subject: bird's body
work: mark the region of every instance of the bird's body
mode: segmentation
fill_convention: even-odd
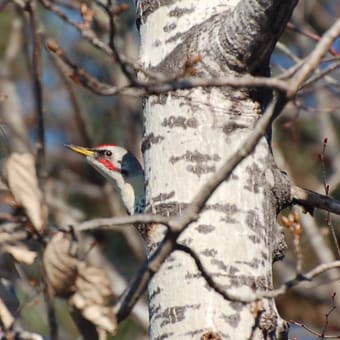
[[[143,213],[145,204],[144,172],[139,162],[134,155],[124,148],[119,146],[108,144],[104,145],[100,145],[94,148],[90,148],[73,145],[65,145],[71,150],[85,156],[89,164],[110,181],[120,196],[129,214]]]

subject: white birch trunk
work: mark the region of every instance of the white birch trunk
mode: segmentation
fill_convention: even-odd
[[[220,88],[196,88],[146,98],[144,110],[145,120],[145,134],[143,146],[147,188],[147,206],[149,211],[165,215],[179,214],[206,181],[250,134],[270,97],[267,92]],[[194,250],[213,279],[227,290],[241,295],[252,290],[267,290],[272,288],[272,269],[273,255],[279,244],[276,216],[280,203],[280,194],[283,189],[278,187],[278,172],[274,164],[267,139],[263,137],[253,153],[240,164],[229,180],[222,184],[208,202],[198,221],[189,226],[181,236],[180,241]],[[146,69],[173,75],[182,70],[186,59],[200,54],[203,61],[196,66],[199,77],[214,77],[247,73],[268,75],[268,57],[282,28],[270,21],[267,28],[275,26],[276,32],[269,33],[266,42],[264,38],[252,37],[257,26],[265,30],[257,20],[267,20],[265,13],[255,17],[254,22],[242,16],[244,11],[259,10],[272,6],[275,1],[255,1],[219,0],[140,0],[138,4],[141,39],[140,59]],[[249,305],[227,301],[209,287],[189,255],[175,251],[166,261],[149,285],[150,339],[246,339],[250,337],[256,318]],[[254,334],[255,339],[280,338],[285,332],[285,323],[280,319],[273,300],[265,300],[264,310],[257,320],[258,326]],[[148,233],[148,242],[151,249],[161,241],[164,230],[162,226],[157,226]],[[296,1],[287,1],[281,17],[285,23]],[[242,6],[238,13],[234,8]]]

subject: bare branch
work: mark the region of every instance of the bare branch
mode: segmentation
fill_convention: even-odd
[[[128,68],[132,70],[140,70],[140,66],[128,60],[128,58],[111,46],[102,41],[96,36],[95,32],[88,27],[83,23],[76,23],[65,14],[56,6],[52,2],[48,0],[39,0],[40,3],[48,10],[52,12],[56,15],[62,20],[76,29],[82,36],[86,40],[94,46],[102,51],[107,55],[117,59],[118,55],[118,61],[121,66],[123,65],[123,70]],[[130,70],[127,74],[129,79],[132,74]]]
[[[229,76],[231,77],[212,78],[208,79],[196,77],[175,78],[144,82],[139,81],[137,84],[120,87],[113,86],[99,81],[84,70],[71,60],[55,41],[48,39],[46,45],[49,51],[53,53],[72,69],[74,73],[71,77],[75,82],[80,84],[98,95],[109,96],[117,94],[123,94],[139,96],[166,93],[170,91],[190,89],[197,87],[223,87],[227,86],[234,87],[264,87],[273,88],[284,92],[288,92],[287,82],[277,78],[255,77],[250,76],[238,77]]]
[[[319,194],[310,190],[304,189],[294,185],[291,188],[291,193],[293,202],[303,206],[309,211],[311,211],[315,208],[323,209],[335,214],[340,215],[340,202],[325,195]]]
[[[327,52],[331,46],[335,39],[339,38],[340,32],[340,19],[338,19],[331,27],[322,37],[302,67],[293,78],[289,81],[291,88],[288,94],[289,97],[294,96],[297,92],[300,87],[309,75],[317,68],[320,63],[322,58]]]
[[[146,224],[153,224],[151,223],[159,224],[168,225],[170,220],[169,217],[165,217],[161,216],[144,214],[135,214],[137,215],[108,218],[94,219],[80,223],[74,228],[78,231],[82,231],[98,229],[114,229],[118,226],[132,224],[139,224],[137,223]]]
[[[64,83],[74,110],[74,114],[75,120],[81,136],[86,146],[87,145],[93,145],[93,141],[92,134],[90,130],[90,125],[87,121],[85,114],[82,109],[81,103],[78,97],[73,84],[68,76],[65,71],[65,66],[57,56],[53,53],[49,53],[54,64],[56,69],[60,75]],[[51,52],[48,48],[47,51]]]
[[[191,256],[192,259],[194,260],[197,267],[199,271],[202,276],[206,281],[210,287],[223,297],[225,299],[231,301],[238,301],[237,299],[235,300],[235,295],[231,294],[228,293],[224,288],[219,286],[213,279],[206,269],[203,265],[198,256],[194,251],[193,249],[184,245],[177,243],[176,246],[175,250],[178,250],[183,252]]]
[[[36,1],[28,1],[26,4],[26,8],[30,16],[32,27],[33,44],[32,61],[33,85],[36,109],[38,137],[37,144],[37,168],[38,178],[41,180],[45,175],[45,141],[44,106],[42,78],[42,67],[41,44],[41,28],[39,20],[37,14],[36,5]]]
[[[283,284],[278,288],[271,291],[270,292],[258,293],[256,295],[258,299],[265,298],[271,298],[276,297],[285,293],[291,288],[295,286],[299,283],[305,281],[311,281],[318,276],[330,270],[340,268],[340,261],[336,261],[325,264],[321,264],[315,267],[308,272],[303,274],[299,274],[293,279],[288,281]]]

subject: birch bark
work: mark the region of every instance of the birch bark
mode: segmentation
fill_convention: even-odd
[[[271,97],[270,91],[262,89],[195,88],[146,97],[144,106],[145,130],[143,146],[147,188],[147,210],[164,215],[179,214],[205,182],[249,135]],[[137,4],[141,42],[140,59],[144,68],[172,76],[182,71],[186,60],[198,55],[203,59],[196,67],[197,75],[202,77],[239,76],[246,74],[269,76],[269,59],[273,48],[298,0],[212,0],[206,1],[184,0],[140,0]],[[198,221],[189,226],[181,236],[180,241],[194,250],[213,279],[228,290],[241,294],[251,290],[267,290],[272,288],[272,264],[282,241],[276,222],[276,213],[285,199],[279,173],[273,160],[267,136],[263,136],[255,150],[237,168],[229,180],[224,182],[211,197]],[[256,316],[248,305],[227,301],[210,288],[200,274],[193,260],[189,255],[175,250],[149,284],[150,339],[248,339],[256,327],[253,338],[260,339],[285,338],[287,324],[279,317],[273,300],[264,300],[263,311]],[[161,241],[164,231],[163,226],[155,226],[148,232],[148,244],[150,251]]]

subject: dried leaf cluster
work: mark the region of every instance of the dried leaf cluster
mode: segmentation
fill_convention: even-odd
[[[48,242],[43,254],[43,263],[49,289],[52,294],[66,299],[71,310],[79,314],[95,326],[100,334],[107,332],[113,334],[116,328],[116,318],[111,306],[112,298],[111,284],[106,274],[102,269],[95,267],[80,259],[78,245],[69,233],[57,232]],[[50,238],[46,230],[47,220],[47,207],[40,189],[33,155],[29,153],[13,153],[5,160],[3,176],[12,197],[10,201],[14,209],[14,213],[2,224],[0,232],[0,251],[9,254],[17,262],[25,264],[32,264],[37,257],[38,253],[29,249],[25,243],[31,236],[42,241],[42,236]],[[0,299],[0,321],[7,334],[12,329],[15,319],[2,301]]]
[[[96,326],[98,330],[103,330],[112,334],[114,333],[117,325],[116,318],[111,306],[112,295],[111,284],[109,279],[104,271],[79,259],[77,242],[71,238],[70,234],[61,233],[57,233],[50,241],[44,252],[43,261],[48,283],[54,294],[68,299],[69,308],[76,310],[86,319]]]

